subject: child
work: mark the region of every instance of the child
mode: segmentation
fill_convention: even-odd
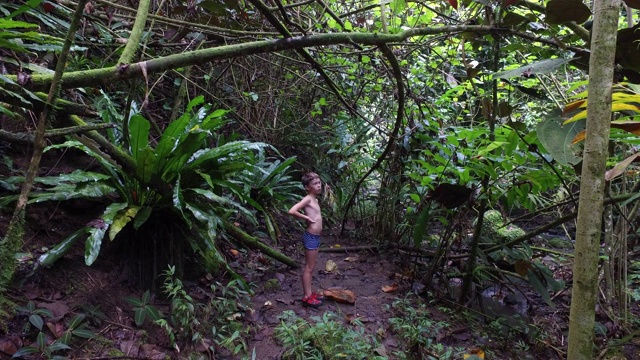
[[[288,213],[298,218],[306,221],[307,225],[306,230],[303,235],[303,240],[305,248],[305,267],[302,276],[302,281],[304,296],[302,300],[303,306],[317,308],[322,304],[321,297],[311,290],[312,273],[314,269],[318,253],[318,249],[320,244],[320,237],[322,230],[322,219],[321,212],[317,197],[322,192],[322,184],[318,175],[312,172],[308,172],[302,176],[302,183],[307,193],[305,197],[291,208]],[[301,209],[305,213],[300,213]]]

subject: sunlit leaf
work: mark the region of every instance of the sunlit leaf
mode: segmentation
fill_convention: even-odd
[[[629,165],[633,162],[639,157],[640,157],[640,153],[636,153],[628,157],[614,166],[615,167],[609,170],[605,173],[605,180],[609,181],[623,174]]]
[[[141,208],[138,206],[131,206],[126,209],[119,211],[117,215],[114,218],[109,230],[109,239],[113,241],[117,235],[127,224],[133,220],[138,212]]]
[[[498,72],[493,74],[494,79],[498,78],[502,78],[506,79],[514,77],[523,76],[527,77],[536,74],[541,74],[550,73],[556,70],[561,66],[570,62],[572,59],[563,59],[559,58],[557,59],[548,59],[526,65],[515,69]]]

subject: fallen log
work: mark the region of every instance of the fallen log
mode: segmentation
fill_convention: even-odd
[[[252,236],[233,224],[227,221],[223,221],[224,227],[227,232],[228,233],[245,246],[256,249],[268,256],[292,268],[298,268],[299,266],[294,260],[261,242],[255,237]]]

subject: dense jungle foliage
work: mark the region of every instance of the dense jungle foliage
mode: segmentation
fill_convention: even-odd
[[[0,316],[14,316],[7,293],[17,275],[30,275],[55,265],[74,245],[83,247],[86,266],[99,262],[109,247],[117,252],[141,289],[174,289],[169,298],[186,300],[179,279],[194,271],[229,275],[239,295],[251,290],[230,263],[229,249],[253,248],[292,268],[299,265],[281,250],[282,214],[304,194],[299,180],[304,171],[317,171],[324,183],[323,215],[326,226],[366,247],[394,254],[411,267],[411,280],[429,289],[459,281],[454,300],[465,305],[489,285],[500,283],[530,289],[552,308],[555,294],[571,289],[571,277],[557,276],[555,264],[572,258],[579,202],[583,199],[580,190],[588,104],[593,4],[577,0],[425,1],[272,0],[12,1],[0,3],[0,207],[8,220],[0,231]],[[617,2],[618,22],[614,57],[609,148],[599,263],[599,302],[622,336],[637,336],[640,266],[637,228],[639,179],[634,163],[639,155],[640,56],[637,1]],[[24,254],[25,215],[34,204],[90,204],[93,219],[29,262],[16,261],[16,253]],[[146,299],[132,299],[139,322],[156,314]],[[49,173],[49,160],[78,165],[62,173]],[[26,352],[45,353],[43,339]],[[68,330],[83,335],[80,318]],[[234,331],[228,332],[228,349],[235,349]],[[22,309],[37,318],[37,308]],[[14,160],[27,153],[31,162]],[[48,353],[67,349],[61,345]]]

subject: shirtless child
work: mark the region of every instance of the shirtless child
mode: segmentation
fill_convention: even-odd
[[[322,220],[321,211],[317,197],[322,192],[322,183],[319,177],[316,173],[310,172],[303,175],[302,179],[302,183],[307,193],[305,197],[291,208],[288,213],[298,218],[306,221],[307,226],[302,238],[305,246],[305,267],[302,276],[302,281],[304,296],[302,300],[303,306],[316,308],[322,305],[321,296],[311,290],[312,273],[315,267],[322,229]],[[300,212],[301,210],[305,213]]]

